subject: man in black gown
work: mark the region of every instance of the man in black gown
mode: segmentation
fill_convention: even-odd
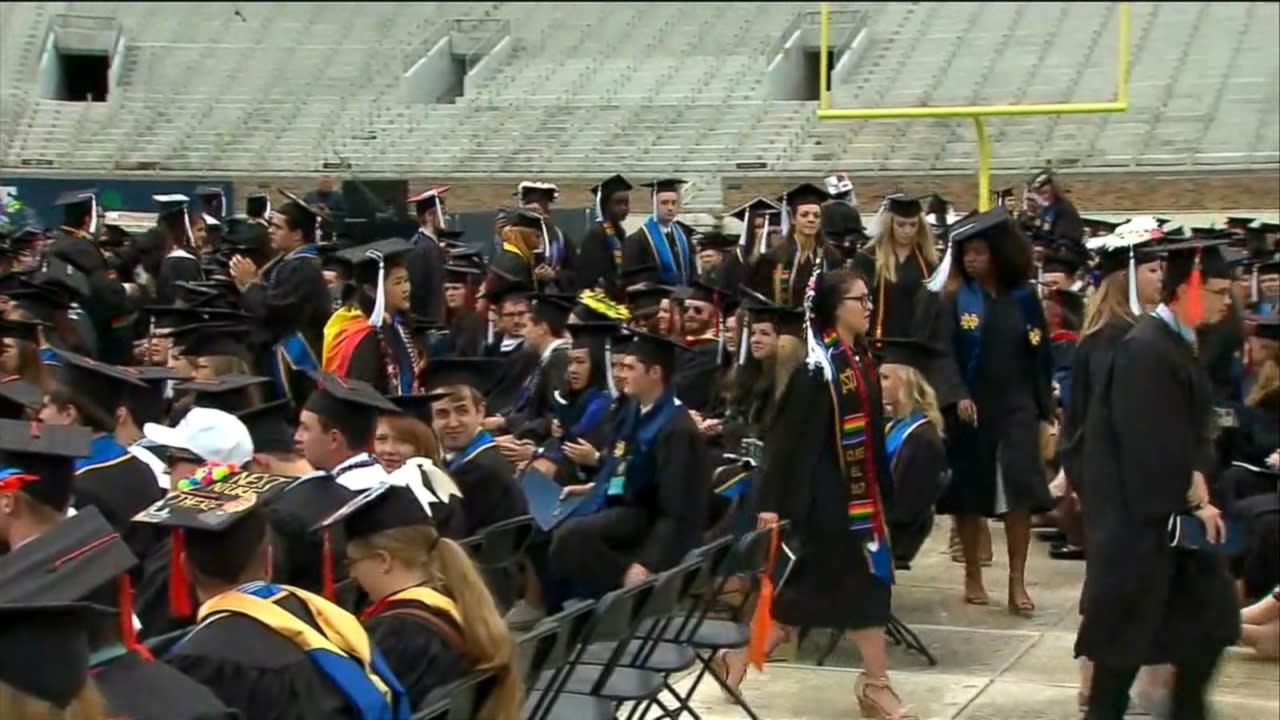
[[[538,355],[538,366],[526,378],[516,394],[511,415],[487,418],[485,428],[494,431],[504,431],[518,439],[540,443],[550,435],[554,394],[563,389],[568,361],[567,355],[569,340],[566,336],[567,321],[572,308],[573,298],[540,293],[534,300],[530,318],[525,328],[525,347]]]
[[[631,184],[621,174],[615,174],[591,189],[595,197],[596,218],[590,225],[579,251],[578,260],[578,285],[582,288],[599,288],[615,300],[622,300],[622,289],[618,276],[623,258],[623,248],[626,241],[626,235],[623,224],[629,214]]]
[[[1239,613],[1231,580],[1221,556],[1211,547],[1223,534],[1222,518],[1211,502],[1213,412],[1210,382],[1196,361],[1196,327],[1219,320],[1230,306],[1230,270],[1214,241],[1194,240],[1169,247],[1162,303],[1153,314],[1141,317],[1115,351],[1108,379],[1086,421],[1082,481],[1087,508],[1084,518],[1088,554],[1082,618],[1075,652],[1096,662],[1088,711],[1089,720],[1119,720],[1125,712],[1129,690],[1140,665],[1173,663],[1176,677],[1172,695],[1172,718],[1206,718],[1205,695],[1222,652],[1239,637]],[[1206,540],[1187,548],[1170,540],[1172,522],[1196,530]]]
[[[420,227],[411,240],[416,249],[406,257],[411,279],[411,307],[415,316],[443,324],[445,318],[443,296],[445,253],[442,234],[445,228],[444,195],[449,186],[436,186],[409,198],[408,203],[412,206]]]

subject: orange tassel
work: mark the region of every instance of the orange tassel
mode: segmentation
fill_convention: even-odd
[[[1201,250],[1197,249],[1192,271],[1188,281],[1188,287],[1186,299],[1186,317],[1193,327],[1198,327],[1203,319],[1203,282],[1201,268]]]
[[[335,589],[332,554],[331,533],[326,529],[323,534],[322,559],[322,594],[327,600],[334,601],[336,597]]]
[[[137,639],[133,620],[134,616],[133,607],[133,591],[131,577],[127,574],[122,574],[118,580],[118,593],[117,604],[122,644],[131,651],[136,653],[144,659],[150,661],[154,659],[152,653],[142,644]]]
[[[181,557],[185,554],[185,537],[183,531],[179,529],[173,532],[171,544],[170,578],[169,587],[169,603],[171,616],[180,619],[190,618],[193,614],[188,577],[186,577]]]
[[[779,527],[775,524],[772,529],[768,559],[764,571],[758,574],[761,586],[750,629],[748,652],[748,661],[762,672],[770,651],[770,641],[773,631],[772,607],[774,592],[772,577],[775,568],[780,541]]]

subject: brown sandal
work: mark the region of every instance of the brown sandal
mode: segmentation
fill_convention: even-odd
[[[882,720],[920,720],[920,716],[909,706],[903,705],[900,698],[890,684],[888,678],[873,679],[868,677],[864,673],[860,673],[855,686],[857,701],[863,718]],[[898,701],[899,705],[898,709],[893,711],[888,710],[877,701],[867,695],[867,688],[874,688],[886,690]]]
[[[1023,599],[1015,600],[1015,596],[1013,583],[1011,581],[1008,596],[1008,610],[1011,614],[1028,618],[1032,616],[1037,608],[1023,585],[1022,591],[1024,595]]]

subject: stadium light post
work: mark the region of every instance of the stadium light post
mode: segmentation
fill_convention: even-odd
[[[1116,91],[1112,101],[1079,103],[1050,103],[1011,105],[874,108],[832,108],[827,68],[830,32],[829,3],[823,1],[820,5],[820,86],[819,108],[816,115],[819,120],[854,120],[944,118],[968,117],[973,119],[979,153],[979,190],[978,207],[982,210],[989,208],[990,168],[991,147],[984,123],[985,117],[1111,113],[1120,113],[1128,110],[1130,6],[1127,2],[1118,3],[1118,20],[1119,26]]]

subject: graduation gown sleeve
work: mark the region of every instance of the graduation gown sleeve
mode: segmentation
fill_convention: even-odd
[[[712,475],[705,444],[692,419],[686,411],[679,411],[668,423],[656,439],[656,493],[650,508],[651,526],[636,556],[636,562],[651,572],[659,572],[675,566],[687,552],[698,544],[699,535],[705,524],[709,497],[708,484]]]
[[[232,720],[240,716],[225,706],[210,690],[166,664],[145,660],[131,651],[93,668],[93,681],[102,694],[112,717],[123,717],[132,720]]]
[[[970,397],[969,389],[964,381],[956,355],[954,338],[956,326],[955,298],[952,294],[943,295],[928,293],[921,301],[927,304],[921,311],[928,320],[926,338],[940,353],[934,360],[926,377],[937,393],[939,406],[944,408]]]
[[[622,264],[621,272],[651,264],[657,266],[657,261],[653,254],[648,238],[644,231],[640,229],[628,236],[623,243]]]
[[[386,365],[382,347],[377,330],[371,330],[365,334],[363,338],[357,342],[350,359],[346,377],[363,381],[369,383],[381,394],[389,394]]]
[[[909,434],[895,456],[893,468],[894,498],[891,519],[894,523],[911,523],[933,513],[933,505],[939,494],[946,469],[946,453],[937,429],[927,422]]]
[[[196,258],[187,254],[172,254],[162,260],[156,280],[157,297],[161,304],[169,305],[175,303],[176,295],[174,286],[175,282],[196,282],[204,279],[204,274],[199,262]]]
[[[489,447],[479,453],[472,459],[450,472],[463,494],[463,512],[466,518],[466,536],[474,535],[478,531],[498,522],[523,515],[525,511],[524,495],[515,481],[515,468],[496,447]]]
[[[317,355],[322,345],[323,327],[330,314],[331,304],[329,292],[318,260],[309,256],[282,260],[269,279],[249,285],[241,294],[241,303],[245,310],[255,317],[258,325],[266,329],[269,336],[269,344],[273,344],[291,333],[301,331]]]
[[[618,272],[604,227],[601,223],[592,223],[578,252],[577,282],[580,289],[599,288],[615,299],[619,298]]]
[[[466,661],[453,642],[428,621],[408,614],[392,613],[371,617],[365,625],[370,637],[385,658],[390,669],[405,689],[414,707],[419,707],[432,691],[464,676],[468,670]],[[452,624],[451,620],[439,617],[438,622]],[[423,614],[430,611],[422,608]]]

